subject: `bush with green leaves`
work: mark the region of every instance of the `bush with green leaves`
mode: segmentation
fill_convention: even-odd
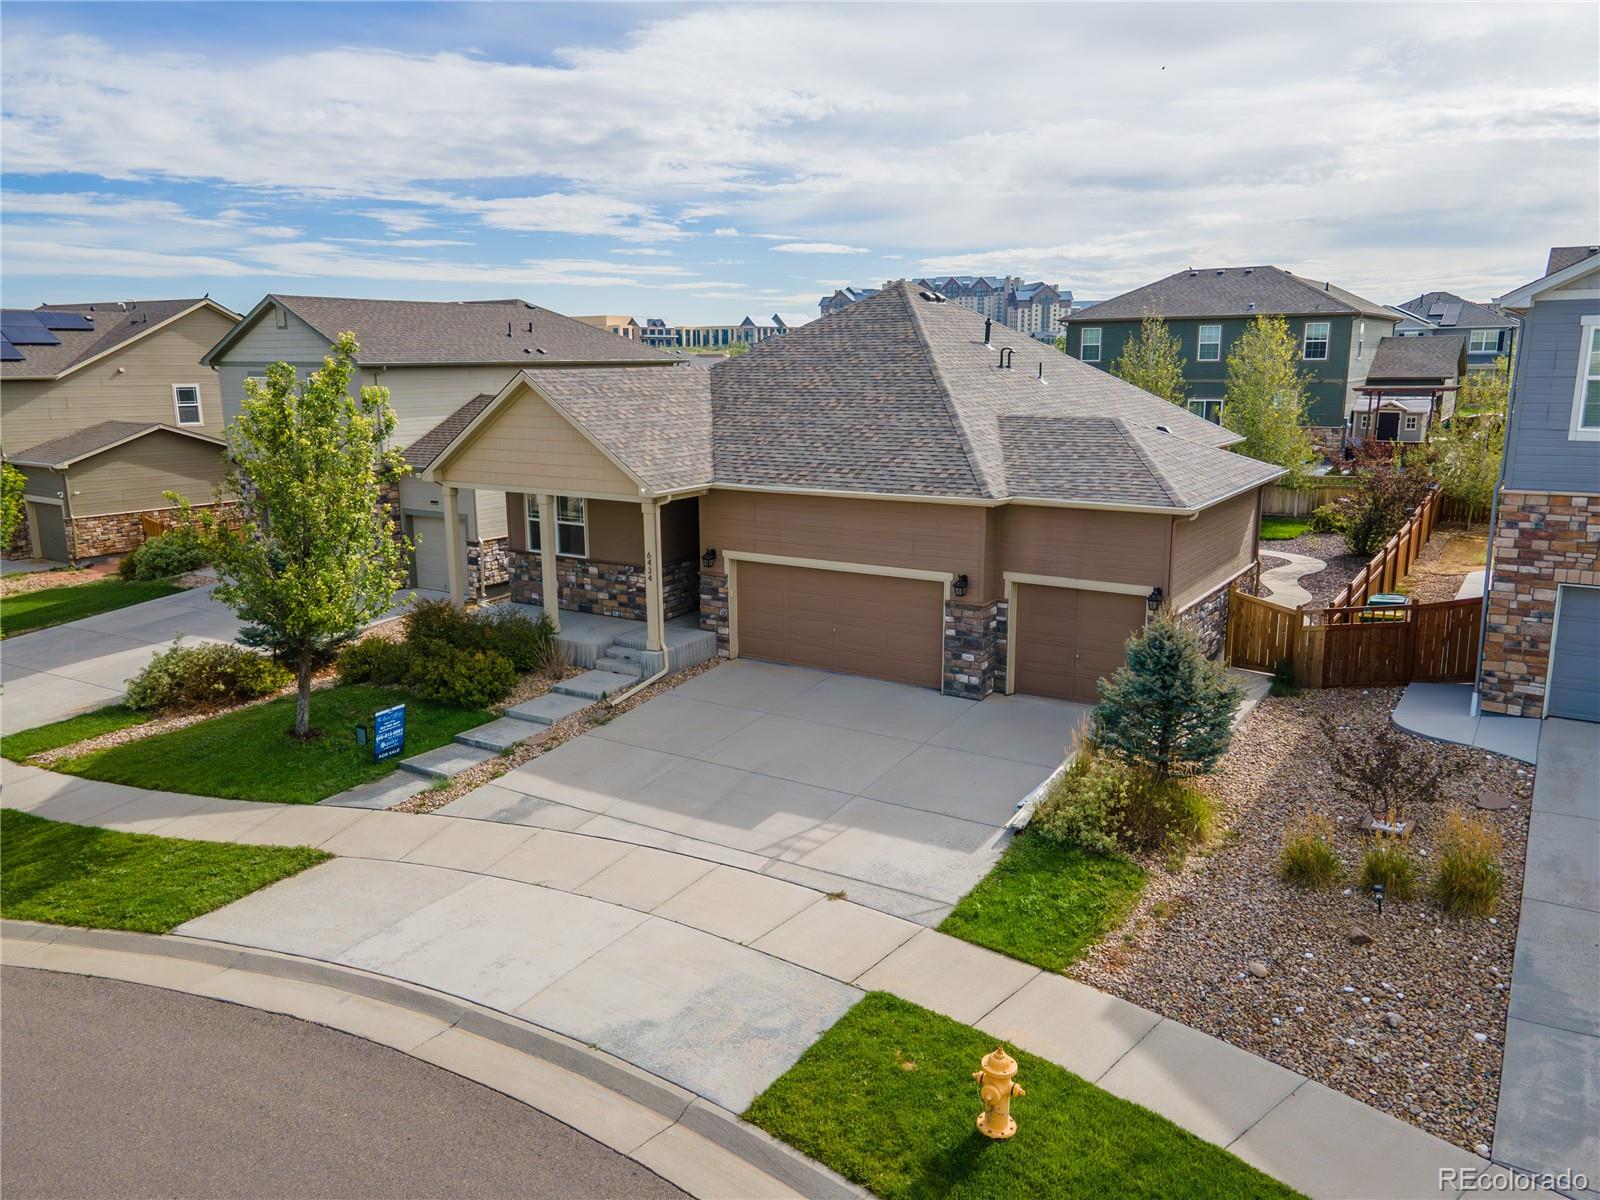
[[[1210,827],[1210,805],[1204,794],[1183,780],[1162,777],[1098,752],[1087,744],[1036,807],[1028,828],[1046,839],[1103,854],[1122,852],[1145,853],[1202,840]]]
[[[1399,840],[1384,839],[1369,848],[1363,856],[1359,882],[1360,889],[1371,892],[1375,885],[1383,885],[1387,899],[1410,900],[1418,894],[1420,883],[1420,871],[1416,860]]]
[[[346,645],[339,654],[336,667],[342,683],[369,683],[381,686],[401,685],[409,674],[413,653],[407,643],[376,637],[370,637],[360,641]]]
[[[555,657],[556,630],[547,617],[542,615],[537,621],[508,606],[496,606],[477,620],[490,630],[490,647],[510,660],[519,673],[542,670],[552,665]]]
[[[132,708],[140,710],[204,707],[256,699],[278,692],[294,680],[289,669],[256,652],[232,644],[208,643],[186,647],[177,644],[153,658],[137,676],[128,681],[125,703]]]
[[[1279,879],[1286,884],[1306,888],[1320,888],[1330,886],[1339,878],[1341,864],[1333,843],[1333,824],[1327,817],[1316,813],[1306,812],[1289,824],[1286,830],[1280,857]]]
[[[519,672],[545,669],[554,659],[555,629],[545,616],[536,621],[506,605],[473,612],[458,608],[445,601],[418,602],[405,617],[406,641],[412,645],[442,643],[461,650],[493,651],[508,659]]]
[[[194,529],[179,526],[146,541],[124,557],[117,569],[121,579],[146,581],[170,578],[197,570],[209,564],[210,555],[204,540]]]
[[[410,661],[404,685],[423,697],[465,708],[483,708],[504,699],[517,684],[517,672],[510,660],[496,651],[456,647],[442,641],[412,643],[409,647]]]
[[[1438,873],[1434,885],[1434,896],[1446,914],[1453,916],[1488,916],[1495,911],[1503,881],[1503,874],[1498,862],[1503,848],[1500,836],[1484,819],[1468,817],[1458,812],[1451,812],[1447,817],[1440,838],[1438,857]]]
[[[1319,534],[1343,534],[1349,526],[1351,506],[1347,501],[1338,500],[1318,506],[1312,513],[1310,518],[1312,531]]]

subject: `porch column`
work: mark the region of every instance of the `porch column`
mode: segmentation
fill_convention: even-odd
[[[647,629],[647,650],[658,651],[663,650],[663,614],[664,606],[660,557],[660,522],[659,507],[652,499],[642,502],[645,561]]]
[[[450,603],[458,607],[465,606],[465,594],[464,547],[460,530],[459,507],[459,494],[456,486],[445,484],[443,488],[445,536],[445,547],[447,559],[447,575]]]
[[[560,630],[559,603],[559,583],[557,567],[558,534],[556,522],[556,497],[552,494],[541,494],[537,496],[540,537],[540,563],[542,607],[545,615],[556,630]]]

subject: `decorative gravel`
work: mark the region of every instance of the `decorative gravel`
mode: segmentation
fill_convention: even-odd
[[[1336,689],[1265,700],[1239,731],[1217,774],[1201,782],[1218,804],[1218,831],[1211,844],[1179,865],[1153,863],[1148,887],[1128,919],[1068,970],[1070,975],[1256,1053],[1475,1152],[1492,1141],[1533,780],[1533,768],[1487,752],[1408,737],[1415,746],[1445,762],[1444,795],[1405,814],[1418,821],[1410,842],[1430,885],[1437,833],[1448,810],[1474,811],[1473,799],[1483,789],[1510,796],[1512,808],[1483,814],[1503,837],[1505,886],[1494,918],[1456,920],[1444,916],[1430,898],[1388,903],[1380,919],[1370,898],[1354,890],[1362,850],[1370,843],[1357,826],[1366,809],[1335,791],[1320,729],[1380,729],[1400,697],[1400,689]],[[1343,876],[1333,889],[1307,892],[1279,884],[1276,874],[1284,826],[1308,805],[1334,819]],[[1364,946],[1351,940],[1357,931],[1373,940]],[[1251,964],[1265,965],[1263,978],[1250,973]]]
[[[1307,533],[1293,539],[1261,542],[1261,555],[1267,568],[1286,562],[1281,555],[1274,556],[1279,551],[1322,559],[1327,564],[1322,570],[1302,577],[1298,582],[1312,595],[1308,607],[1325,606],[1364,568],[1369,560],[1350,553],[1342,535]]]

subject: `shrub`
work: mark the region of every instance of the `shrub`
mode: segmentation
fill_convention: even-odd
[[[1417,862],[1400,842],[1381,841],[1368,849],[1363,857],[1359,885],[1362,890],[1371,891],[1374,885],[1383,885],[1387,899],[1410,900],[1417,895],[1419,884],[1419,872]]]
[[[1335,501],[1318,506],[1311,515],[1311,528],[1313,532],[1323,534],[1344,533],[1348,527],[1351,507],[1347,501]]]
[[[426,643],[440,643],[460,649],[489,649],[490,637],[487,625],[447,601],[420,601],[414,604],[404,619],[406,641],[414,646]]]
[[[1456,811],[1447,815],[1440,839],[1439,868],[1434,887],[1435,898],[1446,913],[1453,916],[1486,916],[1495,911],[1502,883],[1502,873],[1497,861],[1502,851],[1502,839],[1484,820],[1470,818]]]
[[[1347,526],[1343,531],[1349,551],[1362,557],[1371,557],[1399,530],[1412,511],[1426,498],[1431,481],[1423,464],[1415,461],[1407,470],[1396,460],[1394,448],[1379,442],[1365,446],[1359,451],[1356,475],[1364,487],[1351,504]]]
[[[403,683],[409,671],[412,657],[411,647],[405,643],[372,637],[347,645],[338,656],[337,669],[342,683],[366,682],[382,686],[389,686]]]
[[[119,565],[118,574],[124,580],[153,580],[169,578],[187,573],[208,565],[210,557],[204,541],[195,531],[184,527],[178,527],[144,542],[125,557]]]
[[[1277,697],[1290,697],[1298,695],[1300,691],[1296,683],[1293,657],[1284,656],[1277,661],[1269,691],[1271,695]]]
[[[547,617],[543,615],[536,621],[514,609],[503,607],[492,611],[479,621],[490,631],[490,644],[492,648],[509,659],[518,672],[524,672],[547,669],[554,662],[555,630]]]
[[[213,705],[259,698],[280,690],[294,680],[287,668],[253,651],[230,644],[204,644],[188,647],[176,645],[153,658],[139,675],[128,681],[126,702],[130,708],[145,710]]]
[[[1047,839],[1099,853],[1155,851],[1174,844],[1186,844],[1203,838],[1210,825],[1210,807],[1205,795],[1183,781],[1159,776],[1096,752],[1093,746],[1087,744],[1035,809],[1029,828]]]
[[[1293,886],[1316,888],[1329,886],[1339,877],[1341,865],[1333,844],[1333,824],[1327,817],[1306,811],[1287,827],[1280,858],[1279,877],[1282,882]]]
[[[496,651],[455,647],[442,641],[411,644],[409,648],[410,661],[405,680],[405,685],[424,697],[465,708],[482,708],[504,699],[516,685],[517,673],[510,660]]]

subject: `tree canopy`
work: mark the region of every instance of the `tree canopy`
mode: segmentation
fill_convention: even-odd
[[[1299,368],[1299,347],[1283,317],[1264,314],[1253,319],[1231,349],[1227,364],[1227,383],[1221,415],[1221,425],[1245,438],[1235,448],[1238,452],[1288,469],[1287,485],[1300,484],[1318,455],[1306,427],[1306,380]]]
[[[1184,379],[1185,360],[1180,353],[1180,339],[1172,333],[1163,319],[1152,313],[1145,313],[1139,333],[1127,342],[1122,353],[1111,367],[1111,372],[1131,384],[1180,406],[1187,405],[1187,392]]]

